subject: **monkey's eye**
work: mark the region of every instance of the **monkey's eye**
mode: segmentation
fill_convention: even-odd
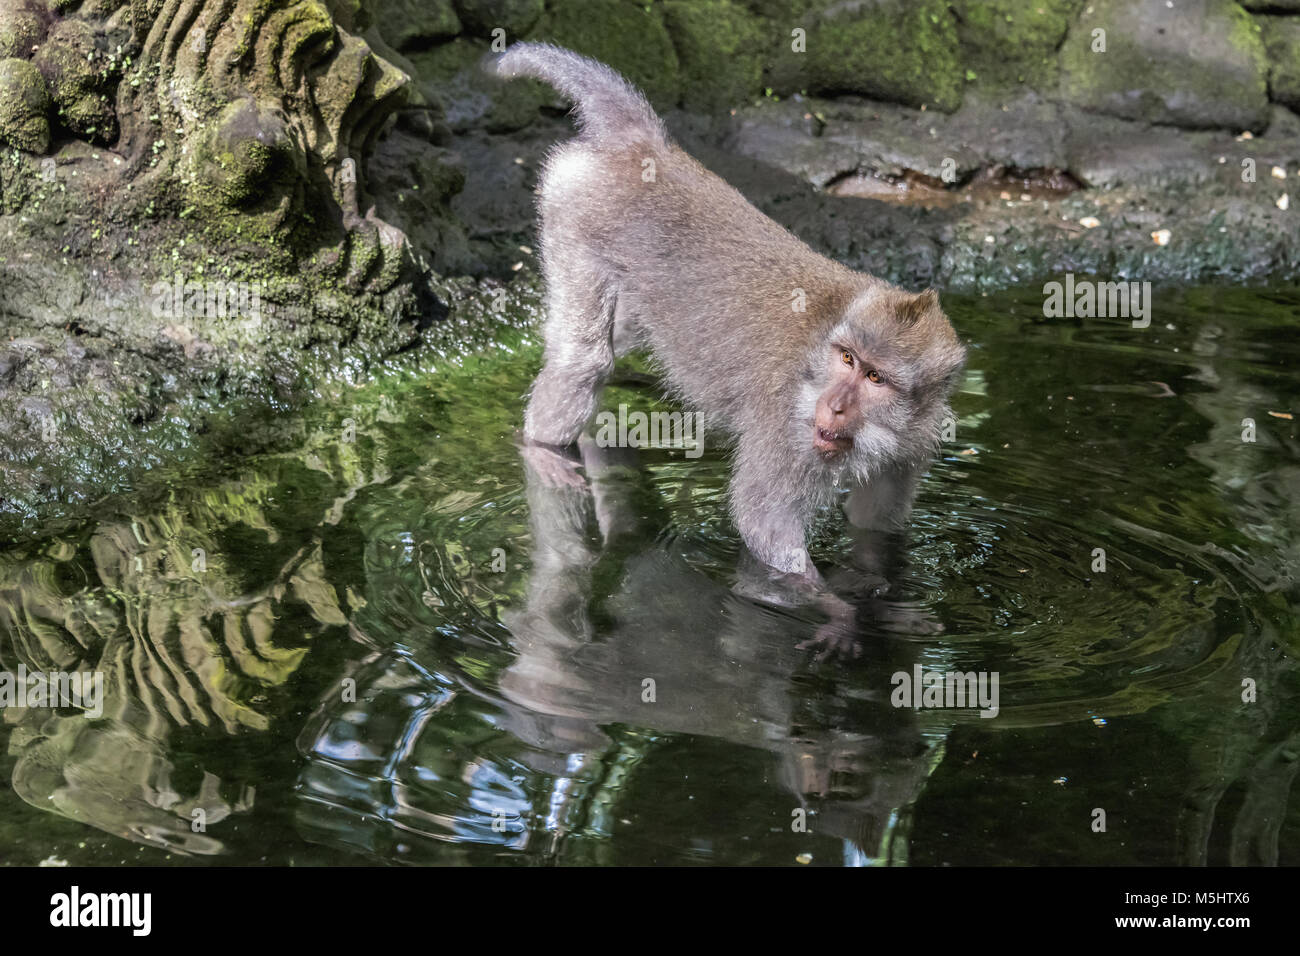
[[[851,367],[854,363],[853,354],[845,349],[841,351],[841,358],[844,364]]]
[[[884,378],[876,369],[871,369],[866,374],[867,379],[873,383],[879,385],[884,383]]]

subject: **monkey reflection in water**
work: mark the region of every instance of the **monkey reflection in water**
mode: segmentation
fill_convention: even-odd
[[[795,808],[807,810],[809,832],[842,839],[856,860],[898,861],[906,855],[906,812],[919,793],[935,760],[936,748],[921,735],[913,711],[890,705],[891,673],[910,670],[915,657],[907,642],[882,631],[871,634],[856,665],[837,668],[831,679],[854,681],[850,693],[811,699],[795,685],[813,655],[798,646],[816,627],[797,614],[743,596],[769,587],[768,571],[756,562],[742,563],[740,585],[732,590],[695,568],[673,544],[654,541],[662,511],[634,449],[601,447],[585,434],[574,454],[588,476],[582,486],[558,485],[543,478],[524,456],[533,551],[526,604],[502,615],[518,656],[502,677],[503,729],[542,753],[594,753],[609,748],[603,726],[621,723],[670,734],[696,735],[773,753]],[[856,551],[872,576],[889,574],[899,560],[897,534],[859,535]],[[899,620],[898,608],[870,593],[861,595],[873,619]]]

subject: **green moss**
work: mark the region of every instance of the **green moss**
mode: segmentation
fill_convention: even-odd
[[[1295,110],[1300,110],[1300,22],[1293,18],[1274,16],[1257,17],[1269,64],[1269,87],[1271,99]]]
[[[628,0],[568,0],[550,11],[529,38],[552,42],[600,60],[622,73],[643,90],[655,105],[662,108],[676,104],[680,91],[678,58],[663,21],[661,8]]]
[[[66,128],[78,133],[95,142],[102,143],[112,143],[117,137],[117,120],[113,104],[107,94],[96,91],[90,91],[59,109],[59,117]]]
[[[300,203],[300,184],[306,168],[305,159],[277,115],[261,110],[249,99],[229,103],[204,135],[193,137],[185,177],[188,183],[187,202],[207,226],[240,241],[283,242],[289,229],[306,221],[300,216],[290,215]]]
[[[490,39],[493,29],[505,29],[508,41],[512,41],[526,32],[537,23],[543,14],[545,5],[543,0],[455,0],[455,6],[465,30],[473,36]]]
[[[439,104],[448,123],[454,130],[479,125],[491,132],[512,131],[526,127],[535,120],[542,105],[559,104],[558,96],[549,86],[533,80],[521,79],[504,82],[483,72],[479,65],[489,51],[489,44],[463,36],[427,50],[409,53],[409,59],[423,81],[422,91],[430,100]]]
[[[38,70],[29,62],[13,58],[0,60],[0,141],[30,152],[45,153],[50,148],[51,132],[48,117],[50,102],[45,84]]]
[[[0,59],[14,57],[25,58],[31,55],[33,46],[39,44],[44,35],[44,30],[40,19],[30,10],[8,8],[0,9]]]
[[[330,60],[328,69],[313,78],[312,87],[316,110],[328,128],[334,130],[340,129],[346,115],[355,102],[371,67],[372,54],[367,44],[354,38],[345,36],[341,47]]]
[[[281,54],[281,63],[290,63],[299,60],[307,50],[320,46],[323,53],[333,47],[335,26],[323,4],[312,2],[300,4],[293,9],[298,18],[291,31],[286,31]]]
[[[364,94],[373,103],[380,103],[391,97],[404,101],[409,82],[409,78],[399,68],[378,56],[371,56],[367,62],[367,87]]]
[[[1257,68],[1262,69],[1266,67],[1267,57],[1262,41],[1261,28],[1256,19],[1235,3],[1229,3],[1222,9],[1229,21],[1228,39],[1232,46],[1236,48],[1244,58]]]
[[[884,100],[951,111],[960,105],[964,73],[959,54],[955,20],[943,0],[885,0],[874,5],[839,4],[805,14],[799,23],[807,30],[806,52],[798,52],[786,32],[778,46],[772,68],[772,85],[780,94],[804,90],[815,93],[853,92]]]
[[[365,0],[331,0],[330,10],[334,19],[342,29],[355,34],[364,33],[371,25],[372,19]]]
[[[765,20],[773,21],[772,26],[780,31],[787,23],[799,19],[812,8],[817,5],[818,0],[738,0],[744,7]]]
[[[676,50],[680,66],[684,105],[704,110],[728,107],[746,101],[760,92],[762,85],[762,52],[771,33],[746,9],[728,0],[669,0],[664,5],[665,23]]]
[[[1231,0],[1200,0],[1170,8],[1161,0],[1091,0],[1061,47],[1062,97],[1084,108],[1129,119],[1199,128],[1262,129],[1268,123],[1267,60],[1257,26],[1249,15]],[[1106,51],[1093,51],[1093,31],[1105,29]]]
[[[117,138],[118,128],[114,101],[117,76],[116,61],[108,58],[98,48],[94,32],[89,24],[78,20],[63,20],[56,24],[32,60],[46,79],[61,124],[71,132],[100,143],[109,143]]]
[[[372,5],[375,9],[377,25],[385,40],[398,51],[457,36],[462,32],[463,25],[455,10],[451,0],[374,0]]]
[[[418,70],[420,77],[432,92],[437,93],[439,89],[451,83],[459,76],[464,76],[476,68],[489,49],[487,44],[464,37],[460,37],[449,42],[435,46],[429,49],[410,53],[408,58]]]
[[[240,20],[240,33],[232,61],[239,61],[252,52],[264,23],[281,4],[283,0],[254,0],[253,8],[247,11]]]
[[[1086,0],[1039,0],[1029,3],[1018,0],[956,0],[952,4],[964,61],[987,86],[1009,86],[1022,83],[1041,87],[1054,79],[1058,68],[1056,52],[1067,33],[1071,19],[1082,7]]]

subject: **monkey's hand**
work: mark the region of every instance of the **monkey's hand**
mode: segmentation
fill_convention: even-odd
[[[580,471],[580,462],[574,457],[558,446],[537,442],[524,438],[520,441],[520,452],[527,468],[544,484],[553,488],[571,488],[580,489],[586,487],[586,481]]]

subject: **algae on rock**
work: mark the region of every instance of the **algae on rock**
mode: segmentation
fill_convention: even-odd
[[[1260,131],[1268,123],[1267,62],[1257,23],[1232,0],[1182,0],[1175,6],[1160,0],[1092,0],[1072,27],[1062,49],[1062,99],[1086,109],[1128,119],[1193,128],[1219,128]]]
[[[50,99],[44,82],[38,70],[29,62],[15,58],[0,59],[0,142],[31,152],[44,153],[50,148],[51,130],[49,121]]]
[[[783,35],[770,62],[771,86],[779,93],[853,93],[917,107],[928,106],[950,113],[960,105],[965,82],[955,20],[948,4],[939,0],[883,0],[877,3],[820,4],[799,15]]]
[[[1271,99],[1300,112],[1300,18],[1273,16],[1257,17],[1269,62],[1269,86]]]
[[[641,6],[621,0],[568,0],[553,6],[530,35],[528,39],[543,40],[572,49],[609,65],[622,73],[645,92],[651,101],[660,109],[675,106],[681,90],[678,57],[658,6]]]

